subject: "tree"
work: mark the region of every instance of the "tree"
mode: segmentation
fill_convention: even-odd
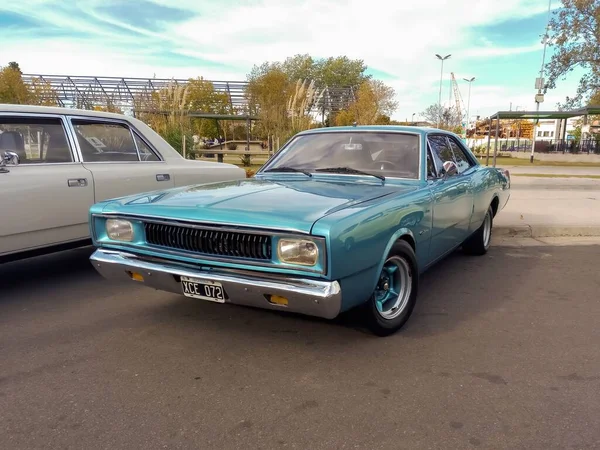
[[[447,130],[455,130],[461,126],[459,118],[459,111],[454,107],[447,108],[438,104],[432,104],[424,111],[420,115],[425,118],[426,121],[436,125],[439,128]]]
[[[576,68],[584,69],[585,73],[580,80],[575,97],[567,97],[563,107],[570,108],[580,106],[588,101],[590,96],[600,91],[600,2],[596,0],[562,0],[562,8],[556,11],[549,24],[549,45],[553,46],[556,50],[547,66],[548,79],[547,88],[554,88],[558,80],[565,77]]]
[[[350,87],[357,89],[366,81],[371,79],[371,75],[364,75],[367,68],[363,60],[352,60],[345,56],[338,56],[319,60],[315,62],[314,69],[314,75],[317,85],[321,87]]]
[[[216,114],[222,114],[233,113],[230,109],[229,98],[227,94],[215,91],[213,84],[209,81],[205,80],[201,77],[189,80],[187,88],[188,94],[189,109],[192,111]],[[219,137],[220,133],[217,120],[212,119],[193,119],[192,121],[194,130],[202,137],[215,138]]]
[[[389,116],[397,109],[397,103],[394,99],[395,93],[393,89],[379,80],[368,79],[361,84],[356,95],[356,99],[350,105],[346,111],[341,112],[336,115],[336,124],[341,125],[349,125],[354,122],[360,125],[364,125],[382,123],[386,123],[385,117],[387,117],[387,123],[389,123]]]
[[[11,62],[8,66],[0,68],[0,103],[19,104],[25,104],[29,103],[30,97],[30,92],[27,86],[22,79],[20,70],[17,63]]]
[[[29,88],[30,92],[29,99],[29,103],[33,105],[50,106],[59,106],[58,97],[56,90],[52,88],[49,82],[46,81],[41,78],[34,78]]]
[[[307,54],[298,54],[292,57],[288,57],[281,65],[282,71],[287,74],[291,82],[296,82],[300,80],[308,80],[308,82],[315,80],[315,62],[311,56]]]
[[[279,64],[273,64],[265,63],[260,66],[255,66],[249,76],[248,84],[246,93],[249,105],[250,113],[254,115],[258,115],[260,119],[257,125],[257,131],[262,137],[266,137],[270,135],[281,135],[289,126],[289,119],[287,109],[288,101],[292,88],[288,75],[282,70]]]

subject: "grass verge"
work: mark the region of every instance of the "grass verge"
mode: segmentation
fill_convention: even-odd
[[[600,163],[596,162],[579,161],[575,162],[551,161],[534,160],[533,164],[527,159],[507,157],[497,157],[496,162],[496,166],[537,166],[541,167],[545,166],[560,167],[600,167]],[[486,157],[478,157],[480,163],[485,164]],[[490,155],[489,166],[493,165],[493,157]]]

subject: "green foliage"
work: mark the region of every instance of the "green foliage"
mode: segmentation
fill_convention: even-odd
[[[242,165],[244,167],[249,167],[252,165],[251,156],[252,155],[246,154],[244,155],[239,157]]]
[[[237,143],[233,142],[228,142],[227,145],[227,149],[232,151],[237,149]]]
[[[584,69],[585,73],[581,78],[575,97],[567,97],[563,107],[567,109],[583,105],[589,97],[600,91],[600,2],[596,0],[562,0],[562,7],[555,12],[549,23],[549,44],[554,47],[554,53],[550,61],[547,65],[548,81],[548,88],[554,88],[559,79],[563,79],[576,68]]]
[[[30,101],[32,96],[26,84],[23,82],[18,64],[14,62],[5,67],[0,67],[0,103],[19,104],[28,104]]]
[[[183,136],[186,135],[186,154],[192,154],[193,142],[193,135],[189,129],[184,131],[184,130],[177,126],[167,125],[160,134],[175,150],[181,154],[183,154]]]

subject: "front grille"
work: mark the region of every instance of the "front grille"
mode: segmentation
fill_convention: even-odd
[[[147,243],[162,247],[210,255],[214,255],[265,260],[270,260],[272,256],[271,236],[247,233],[200,229],[191,227],[151,223],[144,223]]]

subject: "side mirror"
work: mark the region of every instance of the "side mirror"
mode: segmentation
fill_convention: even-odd
[[[456,164],[452,161],[447,161],[443,163],[444,173],[443,178],[444,180],[450,177],[454,176],[458,174],[458,168]]]
[[[20,162],[20,158],[18,154],[14,152],[10,151],[5,151],[0,162],[0,166],[13,165],[18,165]]]

